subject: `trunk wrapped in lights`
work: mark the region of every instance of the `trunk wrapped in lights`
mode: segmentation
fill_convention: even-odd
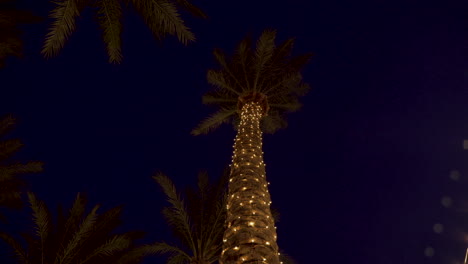
[[[229,195],[227,203],[227,217],[226,221],[227,227],[223,239],[223,247],[220,264],[261,263],[280,264],[274,221],[270,209],[271,200],[267,188],[268,184],[265,177],[265,165],[263,161],[262,142],[262,133],[260,127],[260,120],[268,110],[266,99],[262,96],[253,95],[247,100],[239,100],[240,116],[240,122],[235,140],[229,185]]]

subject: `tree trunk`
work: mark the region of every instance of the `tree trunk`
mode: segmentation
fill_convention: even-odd
[[[227,203],[227,210],[226,229],[224,233],[222,254],[220,260],[220,264],[238,264],[242,263],[257,264],[280,264],[276,239],[276,229],[270,209],[271,202],[267,187],[268,184],[265,177],[265,165],[263,161],[262,142],[262,133],[260,129],[260,121],[264,112],[261,104],[254,101],[244,103],[241,109],[241,119],[235,140],[229,184],[229,195]]]

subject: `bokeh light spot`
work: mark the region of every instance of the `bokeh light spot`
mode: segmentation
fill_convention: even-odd
[[[435,233],[439,234],[443,233],[444,229],[444,226],[442,224],[438,223],[436,223],[435,225],[434,223],[433,229]]]
[[[425,252],[424,250],[424,255],[427,257],[433,257],[435,253],[434,249],[431,247],[426,247]]]
[[[453,200],[452,202],[452,198],[448,196],[444,196],[443,198],[442,196],[441,203],[442,205],[447,208],[452,206]]]
[[[450,173],[450,178],[455,181],[458,181],[460,178],[460,172],[457,170],[452,170]]]

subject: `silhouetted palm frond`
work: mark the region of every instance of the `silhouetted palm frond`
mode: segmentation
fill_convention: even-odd
[[[193,231],[189,216],[186,208],[184,203],[171,180],[165,175],[160,173],[153,177],[161,187],[169,202],[171,206],[169,207],[164,207],[163,214],[167,222],[176,233],[181,235],[182,241],[191,247],[192,251],[196,249],[195,245],[195,241],[192,235]]]
[[[160,173],[154,177],[154,178],[162,188],[170,204],[169,207],[164,208],[163,212],[174,234],[180,241],[180,245],[176,246],[170,245],[166,243],[159,243],[160,248],[165,250],[168,256],[167,263],[175,264],[180,263],[214,263],[218,260],[221,250],[222,238],[226,216],[225,206],[226,188],[228,173],[226,172],[216,184],[211,184],[205,172],[200,172],[198,176],[197,189],[190,188],[185,191],[183,196],[187,198],[187,205],[183,204],[181,196],[176,190],[171,180],[166,176]],[[183,206],[184,218],[176,222],[173,219],[181,218],[181,206]],[[173,201],[178,199],[178,203]],[[177,227],[175,224],[182,225]]]
[[[10,235],[0,232],[0,239],[7,243],[13,251],[13,255],[22,263],[29,264],[52,263],[73,264],[77,263],[84,264],[112,264],[116,263],[127,264],[137,264],[146,256],[163,252],[161,248],[154,245],[145,245],[139,246],[135,244],[135,240],[142,237],[142,232],[115,233],[115,229],[120,221],[121,207],[114,208],[98,215],[98,206],[93,207],[90,212],[86,214],[86,201],[83,196],[78,194],[71,209],[66,215],[59,209],[57,222],[52,222],[49,211],[44,203],[36,198],[35,194],[29,193],[28,195],[32,213],[34,226],[33,235],[25,234],[23,238],[28,247],[23,247],[21,241]]]
[[[58,0],[55,2],[56,6],[51,12],[50,17],[54,20],[46,36],[45,43],[42,50],[42,54],[47,58],[49,57],[56,56],[63,47],[65,43],[75,29],[76,19],[79,15],[81,10],[79,8],[76,0]]]
[[[119,63],[122,61],[121,42],[121,33],[122,29],[121,20],[123,6],[128,7],[131,3],[143,18],[146,24],[156,38],[161,39],[168,34],[176,36],[181,43],[186,44],[195,40],[195,36],[185,24],[178,11],[178,6],[187,10],[194,15],[199,17],[206,18],[206,15],[202,11],[187,0],[97,0],[93,1],[87,0],[56,0],[56,5],[49,16],[53,21],[45,40],[42,53],[46,57],[56,56],[63,47],[67,40],[76,28],[76,18],[80,16],[82,10],[86,7],[91,7],[97,10],[97,15],[99,23],[103,31],[103,40],[106,45],[110,63]]]
[[[222,109],[207,118],[198,125],[192,132],[193,135],[206,134],[213,130],[214,130],[220,126],[221,124],[230,122],[230,117],[234,117],[236,113],[236,109]]]
[[[122,14],[121,9],[121,5],[119,0],[102,0],[98,2],[99,6],[99,22],[102,28],[104,41],[106,44],[110,63],[120,63],[122,59],[121,48],[121,16]]]
[[[12,160],[13,155],[19,151],[23,145],[21,141],[17,139],[9,139],[5,138],[8,132],[12,130],[16,122],[16,120],[11,116],[7,116],[0,120],[0,207],[9,208],[19,208],[22,206],[21,195],[26,183],[21,176],[25,174],[42,172],[42,162],[34,161],[30,161],[25,163],[21,163]],[[5,218],[0,212],[0,219],[6,220]]]
[[[15,0],[0,0],[0,69],[5,65],[5,59],[10,56],[21,57],[23,49],[22,30],[18,26],[20,25],[33,23],[39,21],[38,17],[32,14],[30,11],[20,10],[15,7]]]

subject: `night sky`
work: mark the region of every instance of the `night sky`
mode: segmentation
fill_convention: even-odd
[[[154,39],[140,17],[132,11],[123,13],[123,64],[109,65],[100,30],[89,9],[78,21],[77,29],[58,57],[46,60],[41,57],[40,51],[49,21],[26,27],[24,59],[10,59],[6,68],[0,70],[0,116],[11,112],[19,121],[13,136],[23,139],[25,147],[15,159],[44,161],[44,173],[27,177],[31,189],[53,209],[60,201],[69,207],[78,192],[87,192],[90,204],[102,203],[104,210],[124,203],[124,230],[142,229],[149,232],[145,241],[173,241],[160,212],[165,203],[165,198],[151,176],[160,171],[171,177],[180,189],[195,184],[198,170],[206,170],[214,180],[230,162],[235,132],[229,124],[206,136],[190,136],[190,130],[215,109],[201,104],[201,96],[209,89],[205,71],[216,66],[211,51],[216,47],[230,52],[249,31],[256,37],[266,28],[278,29],[278,42],[296,36],[295,55],[313,51],[314,58],[302,73],[313,89],[302,99],[303,109],[289,116],[289,128],[264,137],[265,162],[274,207],[279,211],[278,246],[299,263],[374,263],[378,264],[451,263],[463,260],[467,242],[460,241],[464,230],[468,232],[467,216],[458,212],[468,202],[468,150],[463,150],[463,139],[468,139],[467,38],[467,1],[377,0],[206,1],[200,0],[194,2],[208,14],[209,20],[196,19],[183,12],[183,18],[196,35],[198,41],[185,47],[172,36],[160,42]],[[23,0],[21,6],[33,9],[37,15],[46,16],[53,5],[45,1]],[[454,198],[453,208],[445,209],[439,200],[446,195]],[[145,263],[164,263],[164,257],[150,257]],[[436,222],[445,226],[441,234],[433,231]],[[433,258],[424,257],[428,246],[435,251]],[[461,176],[457,182],[449,177],[457,169]]]

